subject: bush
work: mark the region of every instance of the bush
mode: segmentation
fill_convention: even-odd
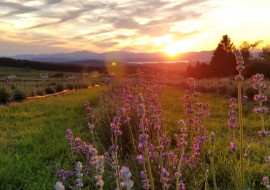
[[[74,85],[69,83],[68,85],[67,83],[67,89],[71,89],[70,90],[74,89]]]
[[[60,92],[64,90],[64,88],[62,84],[58,84],[56,87],[56,92]]]
[[[26,98],[26,96],[20,89],[16,89],[15,91],[14,89],[13,96],[13,100],[20,101],[20,102]]]
[[[10,98],[11,94],[4,88],[2,87],[0,90],[0,103],[2,103],[6,104],[7,103],[9,98]]]
[[[39,91],[38,89],[36,93],[39,97],[40,96],[44,95],[44,91],[39,89]]]
[[[48,94],[52,94],[56,92],[50,87],[46,87],[45,91],[47,95]]]
[[[253,99],[254,95],[258,93],[257,90],[256,91],[253,87],[249,87],[245,90],[245,94],[251,101]]]

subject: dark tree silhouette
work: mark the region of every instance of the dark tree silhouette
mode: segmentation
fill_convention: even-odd
[[[224,35],[221,40],[216,49],[214,50],[212,59],[211,60],[209,67],[209,70],[211,77],[223,77],[232,75],[236,73],[236,68],[235,70],[236,65],[236,61],[233,51],[235,47],[228,36],[229,35]]]
[[[243,41],[239,48],[242,56],[244,60],[245,64],[249,64],[251,60],[253,57],[251,53],[252,48],[253,49],[263,42],[264,41],[260,40],[259,41],[252,43],[253,44],[246,42],[248,41]]]
[[[259,57],[264,61],[266,61],[269,62],[270,60],[270,45],[265,45],[267,46],[262,47],[262,50],[260,54],[259,53]]]

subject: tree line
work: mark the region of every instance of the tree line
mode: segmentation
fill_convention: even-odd
[[[197,64],[193,66],[189,65],[186,70],[185,75],[190,76],[197,78],[207,78],[222,77],[226,77],[236,75],[236,59],[233,52],[236,48],[232,42],[228,35],[223,35],[222,38],[217,47],[213,52],[213,55],[209,64],[202,62],[197,62]],[[254,43],[251,43],[244,41],[238,48],[240,51],[245,63],[245,68],[242,74],[246,77],[250,77],[257,73],[264,73],[265,77],[270,78],[270,46],[266,46],[262,48],[260,52],[259,51],[255,57],[251,52],[254,48],[258,47],[258,45],[262,43],[262,41],[258,41]]]
[[[31,69],[40,70],[54,71],[71,72],[86,72],[95,71],[102,72],[106,72],[106,68],[101,66],[102,67],[95,66],[79,65],[75,63],[70,64],[68,63],[51,63],[32,61],[24,60],[20,60],[9,58],[0,58],[0,66],[14,67],[21,68]]]

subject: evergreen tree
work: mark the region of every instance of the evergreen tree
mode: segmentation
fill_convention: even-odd
[[[253,57],[251,53],[251,51],[255,48],[261,43],[264,41],[260,40],[256,42],[252,44],[251,44],[246,41],[242,42],[242,43],[239,48],[242,56],[244,60],[245,64],[251,63],[250,62]]]
[[[211,60],[209,67],[210,70],[209,71],[211,76],[214,77],[221,77],[233,75],[236,73],[236,61],[233,51],[235,48],[235,47],[228,36],[229,35],[223,35],[221,40],[216,49],[214,50],[212,59]]]

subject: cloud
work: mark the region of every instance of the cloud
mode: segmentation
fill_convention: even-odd
[[[18,3],[4,2],[0,2],[0,7],[6,7],[7,9],[11,9],[11,11],[6,14],[5,14],[0,17],[6,17],[14,15],[27,13],[37,11],[40,9],[35,7],[25,6],[23,5]]]
[[[46,4],[57,4],[63,2],[65,0],[45,0]]]
[[[238,17],[231,19],[227,17],[234,14],[225,15],[231,9],[233,3],[229,3],[225,0],[217,3],[213,0],[123,0],[85,0],[81,1],[75,0],[19,0],[8,2],[11,0],[0,0],[0,6],[3,10],[0,14],[0,28],[4,31],[3,38],[31,43],[44,43],[47,47],[62,45],[76,49],[93,48],[93,51],[99,48],[103,51],[114,48],[119,49],[126,47],[130,49],[145,50],[149,50],[153,45],[151,43],[153,38],[169,35],[173,36],[173,40],[180,41],[184,39],[195,38],[199,39],[199,35],[219,35],[216,31],[227,29],[232,20],[235,24]],[[242,4],[235,12],[240,14],[242,10]],[[219,8],[223,6],[228,6],[221,12]],[[255,12],[255,7],[250,6],[250,9]],[[266,19],[269,12],[264,11]],[[266,9],[267,6],[259,5]],[[255,2],[253,5],[259,6]],[[257,0],[260,2],[266,0]]]

